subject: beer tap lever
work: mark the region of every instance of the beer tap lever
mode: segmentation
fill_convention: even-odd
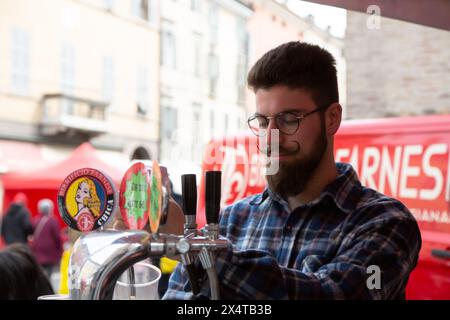
[[[221,185],[221,171],[207,171],[205,175],[205,210],[207,225],[205,226],[207,239],[213,243],[212,248],[204,247],[203,246],[199,254],[199,257],[203,267],[207,273],[211,290],[211,298],[214,300],[220,300],[220,293],[217,274],[215,268],[215,256],[214,252],[217,247],[219,233],[218,224],[218,220],[220,211]]]
[[[218,238],[219,231],[218,228],[218,220],[220,211],[221,189],[221,171],[207,171],[205,177],[205,211],[207,223],[206,227],[207,233],[208,238],[214,240]]]
[[[196,178],[195,174],[186,174],[181,176],[182,182],[182,202],[185,219],[184,230],[184,238],[190,238],[195,237],[197,233],[196,215],[197,203],[197,193]],[[181,260],[188,274],[189,281],[193,294],[195,295],[199,293],[198,279],[193,255],[189,253],[181,254]]]
[[[186,174],[181,176],[182,182],[182,202],[183,210],[185,217],[184,233],[185,237],[192,234],[195,236],[197,232],[196,216],[197,204],[197,193],[196,178],[195,174]]]

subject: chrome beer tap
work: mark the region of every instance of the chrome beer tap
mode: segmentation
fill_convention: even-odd
[[[196,211],[197,209],[197,191],[196,178],[195,174],[186,174],[181,176],[182,186],[182,201],[185,220],[184,229],[184,236],[186,240],[197,236]],[[191,253],[181,254],[181,261],[187,272],[189,281],[193,294],[195,295],[199,293],[198,279],[196,270],[194,257]]]
[[[205,237],[214,244],[218,240],[219,233],[218,220],[220,209],[221,187],[221,171],[207,171],[205,178],[205,211],[207,222],[205,229]],[[203,267],[206,271],[210,282],[212,299],[215,300],[220,300],[220,293],[217,276],[215,268],[215,262],[214,251],[216,250],[215,246],[204,246],[199,253],[199,257]]]

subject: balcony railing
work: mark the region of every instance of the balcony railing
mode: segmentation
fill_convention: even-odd
[[[107,132],[106,113],[106,109],[109,103],[91,100],[64,94],[58,93],[56,94],[47,94],[42,97],[40,104],[41,104],[42,116],[40,121],[41,133],[45,135],[55,135],[66,134],[70,135],[79,134],[87,135],[91,137]]]

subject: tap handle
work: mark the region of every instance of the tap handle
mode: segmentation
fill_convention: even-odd
[[[191,215],[196,216],[197,200],[197,195],[196,174],[185,174],[181,176],[182,188],[182,202],[184,215]]]
[[[221,171],[207,171],[205,178],[206,181],[205,186],[205,207],[206,219],[208,224],[217,223],[219,215],[220,210],[221,190]]]

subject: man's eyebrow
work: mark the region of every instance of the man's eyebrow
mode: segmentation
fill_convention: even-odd
[[[285,113],[289,113],[300,114],[308,112],[304,110],[300,110],[296,108],[289,108],[285,110],[283,110],[281,111],[276,114]],[[259,116],[264,116],[266,115],[256,112],[252,115]]]
[[[296,114],[300,113],[304,113],[307,111],[303,110],[300,110],[296,108],[291,108],[284,110],[279,113],[296,113]]]

